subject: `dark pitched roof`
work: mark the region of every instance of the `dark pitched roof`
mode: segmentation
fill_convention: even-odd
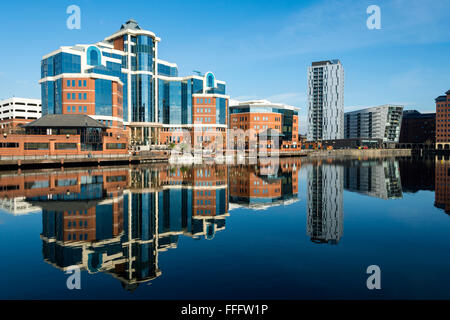
[[[435,101],[438,102],[442,102],[446,101],[447,97],[448,96],[440,96],[436,98]]]
[[[446,95],[449,95],[450,94],[450,90],[449,89],[446,93]]]
[[[73,128],[78,128],[82,127],[89,128],[105,128],[107,127],[96,120],[86,115],[77,115],[55,114],[48,114],[32,122],[22,125],[22,127],[27,128],[39,127],[42,128],[62,128],[66,127]]]
[[[136,21],[132,19],[129,19],[124,25],[123,23],[120,29],[128,29],[141,30],[141,29]]]

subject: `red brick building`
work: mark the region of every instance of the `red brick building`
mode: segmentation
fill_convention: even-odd
[[[237,130],[241,129],[246,133],[245,144],[247,149],[255,145],[259,148],[266,148],[272,149],[276,147],[273,141],[268,141],[267,146],[260,143],[260,141],[266,141],[259,135],[265,132],[264,137],[268,137],[267,131],[271,132],[272,137],[276,130],[279,134],[279,147],[282,151],[291,149],[296,150],[300,149],[299,142],[299,135],[298,108],[286,105],[276,103],[272,103],[266,100],[256,100],[254,101],[240,102],[229,107],[230,112],[229,129]]]
[[[435,99],[436,103],[436,150],[450,150],[450,121],[449,123],[450,115],[450,90],[446,92],[446,95],[442,95]]]

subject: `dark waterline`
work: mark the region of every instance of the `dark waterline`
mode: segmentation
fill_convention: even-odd
[[[0,174],[0,233],[2,241],[0,249],[0,299],[290,299],[450,299],[450,267],[450,188],[450,160],[403,159],[321,160],[309,162],[304,159],[281,159],[279,167],[207,165],[190,167],[173,167],[163,164],[149,166],[58,170]],[[368,290],[366,268],[377,264],[381,270],[381,290]],[[68,290],[66,284],[69,275],[64,272],[73,264],[81,268],[81,290]]]

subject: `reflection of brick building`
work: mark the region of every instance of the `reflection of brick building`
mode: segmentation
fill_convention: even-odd
[[[448,160],[440,159],[436,158],[435,181],[435,206],[444,210],[448,214],[450,214],[450,161]]]
[[[435,191],[435,164],[434,159],[423,159],[405,158],[401,158],[397,160],[399,164],[401,183],[403,193],[413,193],[417,192],[421,190],[426,190]]]
[[[43,227],[41,235],[44,261],[64,271],[74,265],[91,273],[104,272],[119,280],[125,289],[133,290],[141,283],[149,281],[161,275],[161,271],[158,267],[158,253],[177,246],[179,236],[187,236],[199,239],[212,239],[217,232],[225,229],[225,220],[228,215],[227,165],[183,167],[171,167],[166,164],[160,164],[149,167],[100,169],[87,169],[0,176],[0,198],[13,199],[20,196],[28,202],[42,209],[42,219]]]
[[[294,158],[290,159],[284,159],[282,158],[277,166],[272,163],[260,163],[257,168],[252,166],[241,166],[230,168],[230,176],[229,180],[230,186],[230,201],[234,204],[248,206],[255,209],[263,209],[270,206],[288,203],[295,201],[295,197],[298,193],[298,171],[301,166],[300,160]]]
[[[192,201],[191,205],[192,211],[192,216],[208,216],[213,217],[217,215],[221,215],[228,211],[228,201],[223,202],[227,195],[227,165],[216,165],[212,166],[197,166],[184,170],[181,168],[170,168],[159,173],[161,185],[168,189],[177,186],[190,186],[192,194]]]

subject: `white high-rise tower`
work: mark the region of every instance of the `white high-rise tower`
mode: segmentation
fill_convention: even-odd
[[[331,60],[327,61],[313,62],[308,69],[308,124],[307,141],[344,139],[344,70],[342,65],[339,60]]]

